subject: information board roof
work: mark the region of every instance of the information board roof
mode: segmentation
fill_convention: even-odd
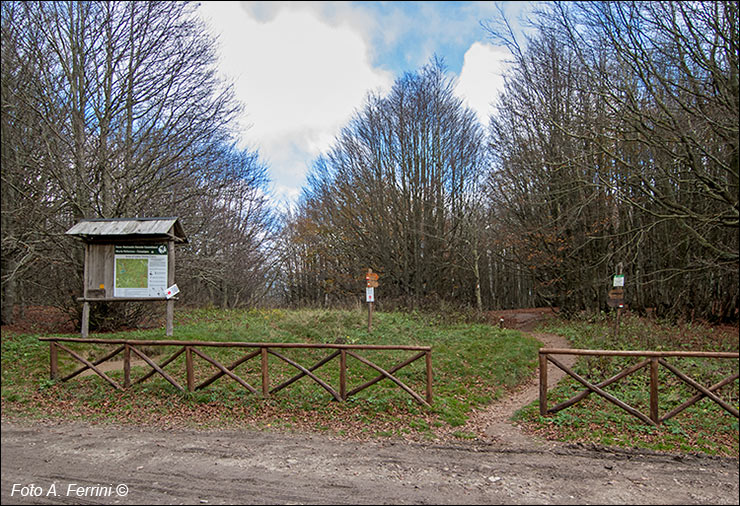
[[[138,238],[149,239],[166,239],[184,243],[188,241],[178,217],[162,217],[160,218],[126,218],[104,219],[83,219],[68,230],[65,234],[79,237],[86,241],[92,241],[106,239],[134,239]]]

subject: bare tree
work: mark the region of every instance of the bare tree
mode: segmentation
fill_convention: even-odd
[[[51,290],[33,290],[66,305],[72,303],[80,285],[81,252],[63,234],[80,217],[165,216],[186,214],[199,203],[215,213],[229,214],[220,235],[234,246],[254,250],[255,233],[250,228],[263,226],[264,200],[254,194],[263,188],[264,169],[256,160],[256,154],[233,149],[230,125],[241,106],[234,100],[233,89],[217,77],[214,41],[208,36],[191,2],[118,2],[105,0],[89,2],[2,2],[3,56],[3,141],[3,319],[12,312],[18,286],[55,287]],[[241,190],[245,201],[236,199]]]
[[[629,302],[637,309],[655,305],[662,313],[738,318],[738,10],[735,2],[558,2],[544,5],[535,21],[536,35],[523,49],[505,22],[488,26],[491,35],[511,48],[515,66],[506,95],[493,120],[494,146],[498,159],[495,183],[512,192],[496,206],[512,230],[520,230],[505,247],[518,246],[526,261],[547,254],[531,264],[536,276],[556,281],[553,296],[565,297],[574,309],[589,307],[588,298],[579,300],[589,278],[605,287],[612,265],[624,261],[631,282]],[[560,251],[562,270],[537,267]],[[567,276],[580,268],[588,277]],[[524,237],[535,241],[516,244]]]
[[[309,268],[322,270],[315,274],[325,283],[355,283],[355,292],[360,286],[362,272],[370,267],[382,274],[382,292],[387,301],[394,298],[404,305],[419,305],[432,300],[476,300],[476,269],[478,265],[477,240],[471,214],[483,163],[482,130],[473,113],[453,94],[452,84],[439,61],[434,61],[417,72],[409,73],[398,79],[387,98],[371,94],[363,108],[344,129],[329,153],[317,162],[302,200],[297,223],[310,222],[322,247],[309,250],[319,255]],[[350,291],[346,285],[340,292]]]
[[[219,305],[223,307],[236,307],[254,303],[266,296],[274,264],[274,245],[277,221],[268,201],[266,168],[260,161],[257,153],[225,146],[219,159],[220,184],[212,184],[208,194],[192,200],[181,210],[186,211],[189,236],[189,244],[183,248],[178,262],[183,276],[182,291],[184,300],[191,304],[202,305]]]

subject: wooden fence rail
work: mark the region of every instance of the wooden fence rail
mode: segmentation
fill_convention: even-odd
[[[739,417],[737,408],[728,403],[715,394],[716,391],[738,379],[738,372],[711,386],[705,387],[667,362],[666,357],[684,357],[722,359],[738,359],[740,354],[736,352],[697,352],[675,351],[627,351],[605,350],[565,349],[541,348],[539,352],[539,409],[542,416],[557,412],[582,400],[592,393],[596,393],[648,424],[657,425],[675,416],[682,411],[705,397],[709,398],[735,417]],[[593,384],[556,359],[552,355],[603,356],[623,356],[646,357],[644,360],[597,384]],[[603,390],[607,386],[645,367],[650,367],[650,415],[648,416]],[[663,416],[659,416],[658,387],[658,370],[661,365],[699,392],[692,397]],[[547,371],[549,361],[582,384],[586,389],[575,396],[548,409],[547,404]]]
[[[180,391],[191,391],[203,389],[223,376],[227,376],[255,395],[268,396],[307,376],[328,392],[336,401],[342,401],[384,379],[388,379],[405,391],[417,402],[427,407],[432,407],[432,375],[431,347],[415,346],[288,343],[267,343],[155,340],[96,339],[78,338],[43,337],[39,341],[48,341],[50,346],[50,377],[55,380],[66,381],[89,369],[102,378],[115,389],[125,389],[142,382],[158,373]],[[423,357],[425,361],[426,372],[425,376],[426,390],[424,398],[404,384],[394,373]],[[347,392],[347,355],[380,373],[377,377]],[[414,351],[418,353],[386,370],[358,353],[377,350]],[[330,354],[309,367],[305,367],[276,350],[297,348],[333,350]],[[299,371],[293,377],[270,389],[268,354],[276,357]],[[113,351],[92,362],[61,343],[77,343],[111,345],[118,345]],[[258,356],[260,357],[261,389],[257,388],[232,371],[240,365]],[[247,348],[248,353],[226,367],[205,352],[201,348],[225,348]],[[313,372],[339,356],[339,391],[315,375]],[[115,357],[123,351],[123,385],[119,384],[97,366]],[[185,352],[186,385],[181,385],[163,369]],[[176,346],[180,348],[158,365],[141,350],[143,346],[150,347]],[[219,371],[197,385],[195,384],[194,361],[195,356],[213,365]],[[81,363],[82,367],[63,377],[59,375],[58,355],[60,349]],[[131,356],[132,352],[153,369],[132,383],[131,374]]]

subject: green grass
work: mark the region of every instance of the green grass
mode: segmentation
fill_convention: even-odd
[[[518,411],[516,418],[531,431],[555,440],[579,442],[590,442],[607,446],[633,447],[672,452],[691,453],[695,452],[732,457],[738,457],[738,420],[710,399],[705,398],[657,427],[648,425],[600,396],[592,394],[584,400],[556,413],[541,418],[537,401]],[[623,318],[617,335],[614,331],[614,321],[602,315],[590,320],[554,321],[541,330],[562,335],[568,338],[573,348],[588,349],[716,351],[738,351],[738,328],[719,329],[700,325],[678,326],[636,318]],[[674,358],[666,360],[702,385],[711,385],[738,371],[738,359]],[[604,388],[607,392],[645,414],[650,414],[649,383],[649,369],[645,368]],[[609,378],[645,357],[579,357],[574,371],[594,384]],[[659,366],[659,415],[663,416],[697,393],[666,368]],[[583,390],[582,385],[568,376],[548,392],[548,406],[551,407]],[[716,393],[733,407],[738,408],[738,381],[736,380]]]
[[[2,416],[126,423],[170,427],[221,427],[289,431],[313,431],[341,436],[409,438],[429,441],[444,433],[465,441],[477,437],[465,424],[474,409],[483,407],[535,374],[540,343],[515,331],[428,314],[375,312],[372,333],[367,332],[367,314],[361,311],[307,310],[183,310],[176,312],[175,340],[285,342],[412,345],[432,346],[434,400],[432,410],[422,407],[391,381],[383,380],[343,402],[334,402],[328,392],[306,377],[264,400],[224,377],[204,390],[183,394],[158,375],[125,391],[115,391],[98,376],[79,377],[64,383],[49,380],[49,345],[33,334],[2,334]],[[584,401],[547,417],[540,417],[537,401],[521,409],[515,417],[526,429],[549,439],[673,452],[738,456],[738,420],[706,398],[659,427],[651,427],[593,393]],[[553,321],[540,330],[566,336],[574,348],[657,350],[738,351],[738,329],[720,329],[696,325],[676,326],[623,317],[619,337],[614,337],[612,321],[604,315],[590,320]],[[738,360],[670,359],[680,369],[707,386],[738,370]],[[647,371],[643,370],[606,388],[609,392],[643,412],[649,413]],[[588,358],[579,361],[575,371],[595,383],[633,363],[631,358]],[[660,370],[660,414],[664,414],[694,393],[662,366]],[[425,390],[424,359],[420,359],[395,374],[423,398]],[[375,377],[378,373],[348,356],[348,390]],[[374,351],[360,354],[386,369],[410,357],[414,352]],[[576,394],[582,386],[567,378],[547,394],[549,407]],[[298,371],[270,355],[270,387],[275,386]],[[99,334],[92,337],[136,339],[166,339],[161,329]],[[325,350],[284,350],[285,355],[307,367],[330,353]],[[258,356],[235,371],[259,391],[261,382]],[[314,373],[338,390],[339,364],[336,358]],[[225,365],[244,355],[243,351],[221,348],[201,349]],[[77,344],[69,346],[90,360],[104,355],[111,347]],[[181,385],[185,385],[184,354],[165,368]],[[215,373],[214,367],[195,357],[197,383]],[[738,381],[722,389],[719,396],[738,407]],[[62,376],[79,365],[65,352],[58,353]],[[133,379],[151,370],[147,367],[133,367]],[[172,347],[157,357],[158,363],[178,348]],[[116,381],[123,382],[122,371],[109,373]],[[156,347],[144,347],[150,356],[157,352]]]
[[[4,415],[125,422],[162,425],[237,426],[286,430],[308,429],[339,434],[433,438],[436,429],[463,426],[474,408],[483,406],[534,373],[540,342],[516,332],[481,324],[470,324],[423,314],[375,313],[372,333],[367,330],[366,314],[355,311],[301,310],[202,310],[178,311],[174,336],[177,340],[372,344],[432,346],[434,400],[431,411],[415,402],[410,395],[390,381],[383,380],[340,403],[316,383],[305,377],[266,399],[254,395],[230,379],[221,378],[206,389],[183,394],[158,375],[124,392],[115,391],[98,376],[79,377],[65,383],[49,381],[49,344],[38,340],[39,335],[5,335],[2,340],[2,407]],[[395,375],[421,396],[425,396],[425,362],[423,358],[398,371]],[[386,369],[416,353],[405,351],[364,351],[359,354]],[[348,356],[348,390],[374,378],[379,373]],[[270,387],[275,386],[299,372],[276,357],[269,356]],[[302,365],[309,367],[331,351],[293,349],[279,351]],[[260,391],[261,377],[259,356],[235,369],[248,383]],[[162,329],[94,335],[101,338],[165,339]],[[243,348],[200,348],[225,365],[244,355]],[[338,390],[339,362],[337,357],[314,373]],[[68,344],[70,348],[92,361],[113,348],[88,344]],[[186,385],[184,354],[165,368],[181,385]],[[59,363],[62,377],[80,366],[69,354],[59,351]],[[196,356],[196,383],[216,372],[212,366]],[[150,345],[143,350],[148,354],[160,353],[157,363],[178,349],[171,346],[162,351]],[[131,376],[135,379],[148,371],[149,367],[133,367]],[[113,371],[108,374],[121,384],[123,379],[122,371]]]

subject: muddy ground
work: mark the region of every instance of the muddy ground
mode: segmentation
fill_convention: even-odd
[[[466,443],[449,438],[431,444],[388,439],[363,441],[334,438],[325,435],[223,430],[211,431],[171,430],[76,423],[32,422],[2,417],[2,473],[0,501],[4,504],[738,504],[738,460],[697,455],[677,455],[549,442],[526,435],[508,421],[515,410],[537,398],[537,382],[535,377],[507,398],[474,414],[465,429],[484,435],[480,440]],[[526,314],[508,314],[502,325],[527,330],[536,318]],[[567,342],[555,335],[534,333],[547,347],[567,347]],[[561,375],[550,368],[549,380],[556,383]]]

